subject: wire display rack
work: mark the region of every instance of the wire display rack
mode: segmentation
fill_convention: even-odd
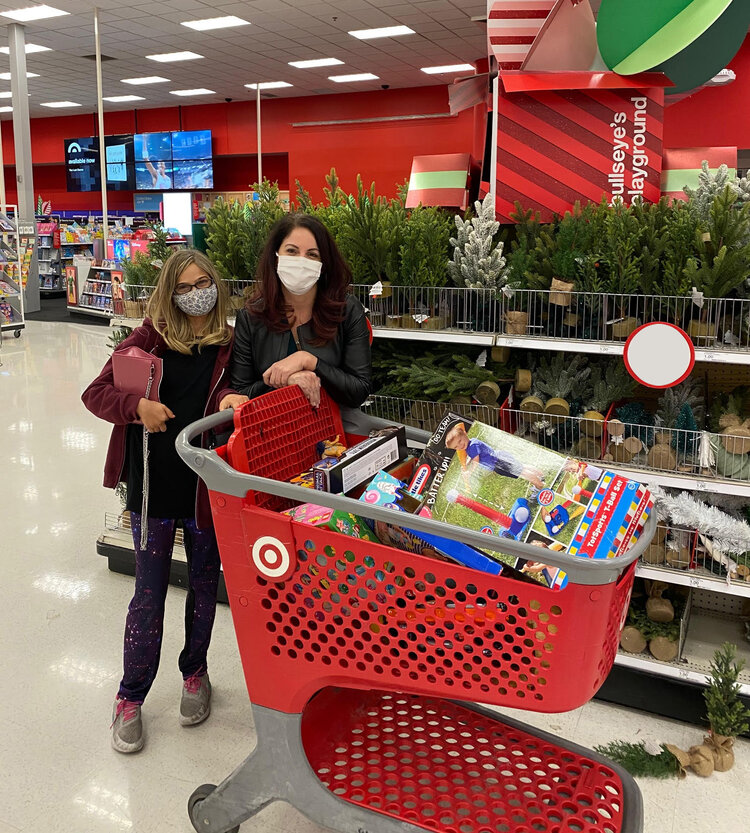
[[[338,411],[326,397],[314,412],[297,388],[286,388],[249,401],[235,415],[235,431],[228,447],[212,452],[190,446],[190,440],[229,417],[221,413],[192,424],[177,438],[179,455],[207,482],[237,636],[259,742],[245,762],[218,786],[204,785],[195,791],[187,807],[195,830],[226,833],[276,799],[290,802],[315,822],[339,831],[490,833],[578,830],[584,833],[630,833],[642,827],[641,795],[631,777],[597,754],[456,699],[541,711],[576,709],[591,698],[611,669],[631,593],[635,562],[654,534],[655,518],[625,557],[595,561],[550,551],[548,561],[568,572],[568,585],[556,591],[303,525],[278,510],[310,499],[310,491],[284,481],[312,465],[318,439],[345,433]],[[409,526],[487,549],[489,536],[413,515]],[[392,523],[392,510],[316,491],[315,503]],[[538,547],[505,539],[497,546],[520,557],[538,558]]]

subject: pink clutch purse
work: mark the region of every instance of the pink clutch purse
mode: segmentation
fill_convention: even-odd
[[[117,389],[123,392],[136,394],[153,401],[159,401],[159,389],[162,377],[163,364],[161,359],[137,347],[130,347],[121,351],[115,351],[112,356],[114,384]]]

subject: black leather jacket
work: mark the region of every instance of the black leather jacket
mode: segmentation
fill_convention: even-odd
[[[351,294],[347,300],[345,319],[340,323],[336,337],[322,347],[309,343],[314,336],[310,322],[300,326],[297,333],[301,348],[316,356],[318,360],[316,371],[322,386],[338,405],[357,408],[365,401],[371,390],[371,361],[370,338],[363,305]],[[270,332],[261,319],[242,309],[236,314],[235,337],[231,369],[232,388],[252,398],[271,390],[263,381],[262,375],[270,366],[288,355],[290,332]]]

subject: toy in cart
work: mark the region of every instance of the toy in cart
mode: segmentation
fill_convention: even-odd
[[[651,494],[640,484],[578,460],[570,458],[479,422],[448,412],[440,422],[417,466],[409,490],[423,499],[422,514],[484,533],[531,543],[539,547],[594,558],[610,558],[624,553],[638,538],[652,508]],[[506,557],[488,548],[486,553],[503,560],[552,587],[564,586],[565,573],[537,562],[526,564],[511,556]]]

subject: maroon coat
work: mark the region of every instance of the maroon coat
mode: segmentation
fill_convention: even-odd
[[[115,388],[111,357],[99,375],[82,393],[82,400],[87,409],[98,417],[114,424],[106,457],[104,473],[104,486],[114,488],[121,482],[127,479],[126,441],[127,425],[138,421],[137,410],[141,395],[121,392]],[[230,344],[220,346],[210,384],[210,394],[205,410],[206,415],[216,412],[223,397],[236,392],[229,387],[229,367],[234,337],[233,331]],[[164,340],[154,327],[150,319],[146,318],[116,349],[121,350],[131,347],[138,347],[157,356],[161,355],[168,349]],[[199,478],[196,505],[196,520],[199,527],[204,528],[211,525],[211,514],[207,488]]]

